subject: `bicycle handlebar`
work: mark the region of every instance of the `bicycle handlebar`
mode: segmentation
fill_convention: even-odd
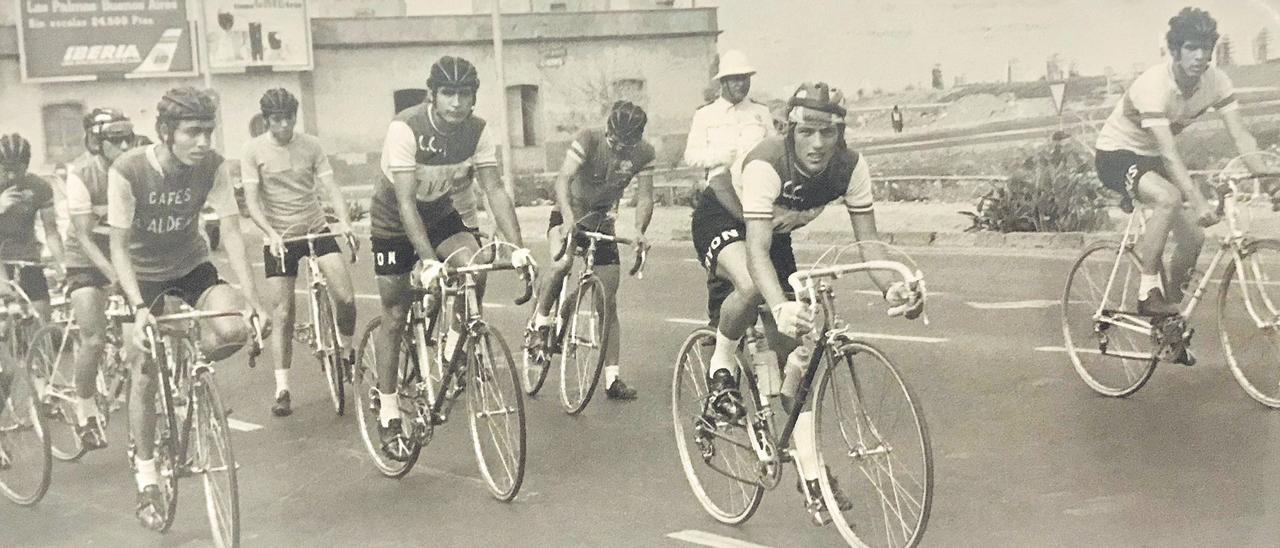
[[[345,237],[348,244],[349,252],[349,262],[353,264],[357,261],[356,252],[358,248],[358,242],[352,233],[330,233],[309,233],[299,236],[288,238],[282,238],[281,242],[283,246],[291,243],[304,242],[309,242],[333,238],[336,239],[340,236]],[[287,254],[282,252],[277,258],[281,270],[285,270],[285,255]]]
[[[446,277],[473,275],[495,271],[516,270],[525,287],[524,293],[513,301],[515,305],[519,306],[528,302],[533,296],[533,265],[518,266],[509,261],[502,261],[491,263],[470,265],[455,267],[443,266],[442,275]]]
[[[904,304],[892,307],[886,312],[889,317],[903,316],[918,306],[922,311],[926,293],[922,272],[912,270],[900,262],[885,260],[873,260],[859,263],[847,264],[795,272],[788,277],[788,282],[797,294],[808,291],[813,298],[814,286],[811,282],[818,279],[827,278],[835,279],[849,273],[882,270],[897,273],[918,298]]]
[[[643,268],[647,260],[648,245],[641,246],[634,240],[600,232],[583,230],[575,227],[567,236],[566,243],[555,255],[552,260],[558,262],[563,258],[578,235],[594,240],[634,246],[636,254],[633,265],[628,274],[643,280]]]
[[[210,311],[195,310],[184,307],[188,309],[179,312],[151,317],[153,324],[149,324],[143,327],[149,340],[155,340],[156,336],[155,327],[164,324],[195,320],[209,319],[221,317],[240,316],[248,321],[252,332],[249,356],[249,368],[256,368],[256,358],[262,353],[264,345],[264,335],[261,321],[257,314],[250,310]]]

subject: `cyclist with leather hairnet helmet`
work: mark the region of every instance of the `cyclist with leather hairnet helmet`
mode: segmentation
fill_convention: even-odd
[[[585,128],[577,134],[566,155],[555,184],[556,204],[551,213],[548,234],[551,257],[556,256],[564,246],[572,227],[610,234],[615,234],[613,210],[633,178],[638,178],[635,236],[637,245],[648,245],[644,234],[653,215],[652,163],[655,157],[654,148],[642,139],[648,116],[643,109],[628,101],[617,101],[612,105],[605,128]],[[618,245],[613,242],[599,242],[595,251],[596,272],[605,285],[605,312],[610,325],[605,343],[605,385],[607,398],[617,400],[632,400],[637,392],[619,379],[620,347],[620,327],[615,299],[620,279]],[[548,273],[540,282],[537,306],[526,333],[526,346],[531,348],[544,344],[550,334],[552,302],[572,263],[573,253],[565,253],[562,259],[549,266]],[[589,245],[585,237],[573,242],[580,250]]]
[[[390,459],[407,460],[410,446],[402,427],[398,395],[397,361],[410,292],[410,274],[421,260],[424,272],[439,272],[439,261],[449,258],[453,265],[465,265],[480,248],[475,186],[484,192],[495,224],[507,241],[521,248],[510,256],[516,265],[532,264],[528,251],[524,247],[512,199],[506,192],[498,174],[494,130],[473,112],[480,83],[476,67],[461,57],[443,56],[431,66],[427,81],[428,101],[401,111],[389,124],[383,146],[380,166],[382,173],[370,205],[371,244],[382,307],[383,330],[376,344],[380,436],[383,451]],[[444,340],[450,354],[462,335],[451,329]],[[455,298],[455,312],[461,314],[464,300]]]
[[[803,304],[788,299],[787,277],[797,270],[790,233],[816,219],[828,203],[843,202],[857,241],[878,240],[874,213],[870,173],[865,157],[847,147],[843,136],[845,111],[840,92],[822,82],[801,84],[789,101],[785,134],[764,139],[723,174],[713,178],[691,220],[694,248],[708,275],[728,280],[735,287],[723,304],[717,327],[715,350],[710,361],[709,408],[718,415],[710,420],[733,419],[743,409],[737,383],[739,342],[749,327],[755,323],[757,306],[766,302],[773,313],[765,318],[766,331],[781,363],[796,345],[795,338],[812,328],[813,312]],[[801,413],[795,430],[798,466],[810,499],[806,501],[818,520],[825,509],[821,505],[816,447],[812,435],[812,411]],[[893,305],[908,303],[913,297],[905,285],[875,271],[870,276]],[[866,259],[880,259],[883,251],[871,246],[862,252]]]
[[[164,504],[154,454],[155,415],[152,408],[156,386],[154,364],[146,364],[142,325],[150,321],[162,294],[172,294],[201,310],[234,310],[251,306],[266,323],[246,256],[232,184],[222,156],[212,149],[212,134],[215,128],[216,102],[209,92],[191,87],[179,87],[166,92],[157,106],[156,128],[160,143],[127,151],[114,162],[108,172],[108,218],[112,264],[125,297],[136,311],[132,333],[127,336],[126,356],[133,369],[129,402],[130,424],[136,448],[135,461],[138,492],[137,516],[144,526],[155,528],[164,526],[159,509]],[[219,216],[228,260],[242,288],[238,291],[223,282],[210,259],[209,246],[200,233],[199,213],[207,202]],[[202,322],[202,338],[214,339],[212,348],[205,349],[206,356],[215,360],[225,358],[248,339],[248,328],[239,317]]]
[[[1141,266],[1137,312],[1154,316],[1178,315],[1184,284],[1188,281],[1204,242],[1204,228],[1218,222],[1215,210],[1192,182],[1174,137],[1209,109],[1216,110],[1248,168],[1257,174],[1270,172],[1257,155],[1246,155],[1257,150],[1256,142],[1242,121],[1232,84],[1227,74],[1210,63],[1218,36],[1216,21],[1204,10],[1186,7],[1170,20],[1166,39],[1171,61],[1152,67],[1136,78],[1099,132],[1095,161],[1099,179],[1105,186],[1121,194],[1126,201],[1135,198],[1152,210],[1136,248]],[[1164,247],[1171,231],[1177,244],[1166,269],[1169,278],[1162,280],[1160,273]],[[1176,360],[1189,365],[1195,360],[1189,352]]]
[[[292,414],[288,377],[291,362],[294,327],[295,284],[300,260],[310,250],[306,242],[283,243],[283,239],[301,236],[311,232],[329,233],[321,193],[326,193],[338,219],[338,231],[347,236],[351,231],[347,206],[321,143],[316,137],[295,131],[299,101],[290,91],[276,87],[265,92],[258,103],[268,131],[246,142],[241,153],[241,175],[249,217],[266,236],[263,255],[267,292],[272,298],[272,323],[275,327],[270,344],[276,358],[275,371],[276,386],[273,415],[282,417]],[[349,343],[355,332],[356,312],[350,274],[335,238],[314,241],[317,262],[327,281],[339,330],[339,346],[351,350]],[[285,263],[282,270],[279,262],[282,255]]]
[[[31,144],[18,133],[0,135],[0,260],[41,262],[42,246],[35,233],[35,222],[41,222],[45,234],[58,235],[52,186],[45,179],[28,171],[31,158]],[[0,268],[0,282],[16,278],[19,288],[27,295],[42,318],[48,321],[50,312],[48,283],[40,266]],[[54,261],[52,265],[58,278],[62,278],[64,258],[62,242],[56,237],[46,239]],[[11,289],[7,283],[0,283],[0,296],[10,295]]]
[[[104,418],[96,402],[96,377],[106,339],[107,322],[105,311],[110,288],[116,284],[117,276],[109,258],[109,228],[107,224],[107,202],[108,170],[114,161],[131,148],[135,138],[132,121],[121,111],[110,108],[96,108],[84,116],[85,152],[69,165],[66,178],[67,207],[71,220],[65,243],[67,279],[66,290],[78,327],[81,350],[76,356],[75,374],[74,378],[77,396],[75,403],[77,433],[86,450],[106,448],[106,439],[101,427]]]

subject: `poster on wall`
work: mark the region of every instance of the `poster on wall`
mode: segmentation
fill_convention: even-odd
[[[209,46],[209,64],[212,72],[242,72],[251,67],[268,67],[275,71],[311,70],[313,66],[310,27],[305,0],[203,0],[203,7],[207,42]]]
[[[186,2],[181,0],[16,0],[20,17],[18,28],[21,73],[24,82],[84,81],[105,78],[128,78],[192,76],[196,74],[194,36],[186,13]]]

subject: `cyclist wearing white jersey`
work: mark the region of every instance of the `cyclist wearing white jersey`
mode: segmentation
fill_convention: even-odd
[[[1122,194],[1126,201],[1135,198],[1153,211],[1136,246],[1141,266],[1138,313],[1154,316],[1177,316],[1184,289],[1204,242],[1204,228],[1218,222],[1215,211],[1190,178],[1174,137],[1208,110],[1215,110],[1219,115],[1240,154],[1257,151],[1256,142],[1242,122],[1231,81],[1224,72],[1210,64],[1218,36],[1216,21],[1206,12],[1189,6],[1170,19],[1166,40],[1171,59],[1144,72],[1131,85],[1102,128],[1096,144],[1096,169],[1102,184]],[[1160,275],[1163,249],[1172,230],[1176,245],[1163,281]],[[1257,156],[1244,156],[1245,163],[1257,174],[1269,171]],[[1188,353],[1177,360],[1188,364],[1195,360]]]

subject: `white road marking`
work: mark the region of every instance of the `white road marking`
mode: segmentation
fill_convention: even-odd
[[[355,294],[356,299],[369,300],[380,300],[380,296],[375,294]],[[503,303],[489,303],[487,302],[483,304],[487,308],[505,308],[511,306]],[[309,292],[304,289],[299,289],[294,292],[299,295],[305,295]]]
[[[697,530],[684,530],[666,534],[668,538],[679,540],[693,544],[717,548],[767,548],[766,546],[746,541]]]
[[[232,418],[228,418],[227,421],[229,427],[233,430],[244,432],[250,432],[263,429],[263,426],[239,420]]]
[[[680,324],[693,325],[708,325],[708,320],[693,319],[683,318],[666,318],[667,322]]]
[[[857,332],[849,332],[851,336],[858,338],[888,340],[934,344],[948,342],[948,338],[927,337],[900,335]],[[707,324],[707,320],[701,319],[677,318],[665,318],[667,322],[671,323],[702,326]]]
[[[1056,307],[1061,304],[1061,300],[1037,299],[1032,300],[991,302],[966,302],[970,307],[981,310],[1004,310],[1027,309],[1040,309]]]

